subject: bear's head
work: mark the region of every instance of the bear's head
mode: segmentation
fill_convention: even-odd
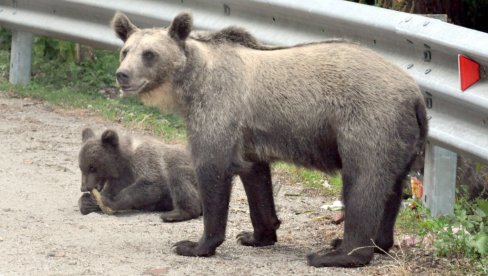
[[[133,24],[125,14],[117,12],[112,21],[112,27],[116,34],[124,43],[120,53],[120,65],[116,73],[116,79],[121,89],[122,95],[126,96],[139,95],[157,90],[171,82],[175,73],[183,71],[186,62],[185,49],[185,41],[191,32],[192,24],[192,18],[190,14],[186,13],[182,13],[177,15],[169,28],[140,29]]]
[[[119,138],[117,132],[113,130],[105,130],[102,135],[97,137],[91,128],[87,128],[82,131],[82,140],[83,144],[79,154],[79,165],[82,175],[82,180],[81,191],[84,192],[90,191],[93,189],[101,190],[104,186],[106,182],[119,178],[127,168],[127,162],[124,157],[119,145]]]

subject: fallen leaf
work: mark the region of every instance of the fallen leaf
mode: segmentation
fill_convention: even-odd
[[[145,270],[142,275],[158,276],[162,276],[167,274],[169,272],[169,268],[165,267],[163,268],[153,268]]]

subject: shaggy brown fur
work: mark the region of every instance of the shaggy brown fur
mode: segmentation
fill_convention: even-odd
[[[83,145],[79,154],[79,164],[82,175],[81,192],[87,192],[97,188],[100,192],[104,205],[116,211],[133,209],[153,211],[162,211],[161,218],[167,222],[181,221],[195,218],[201,215],[201,202],[198,195],[195,172],[188,152],[176,145],[167,145],[147,137],[140,138],[125,136],[120,137],[114,130],[108,130],[98,137],[88,128],[82,132]],[[94,199],[89,193],[84,193],[79,201],[80,211],[83,215],[100,210]]]
[[[192,157],[197,172],[204,213],[204,233],[199,242],[181,241],[175,245],[177,254],[189,256],[211,256],[224,240],[232,180],[235,175],[240,176],[247,194],[254,232],[241,232],[238,237],[241,244],[251,246],[273,245],[277,240],[276,231],[280,224],[276,214],[273,198],[270,169],[270,163],[279,160],[326,172],[341,170],[343,179],[343,194],[346,216],[344,238],[335,250],[326,254],[311,254],[308,259],[310,265],[351,267],[368,264],[373,257],[372,240],[385,251],[393,246],[393,227],[400,204],[402,183],[418,150],[423,147],[427,132],[426,113],[423,98],[415,82],[401,70],[372,51],[344,41],[332,41],[298,45],[291,47],[273,47],[259,44],[251,35],[239,28],[225,29],[221,32],[190,36],[192,18],[186,13],[178,15],[167,29],[138,29],[120,12],[113,18],[113,27],[124,42],[117,79],[123,93],[132,95],[159,94],[161,86],[172,87],[164,90],[174,101],[173,106],[185,117]]]

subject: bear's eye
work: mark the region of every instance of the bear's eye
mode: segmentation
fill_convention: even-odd
[[[128,52],[128,49],[124,49],[121,53],[121,57],[123,60],[126,56]]]
[[[150,61],[154,59],[155,57],[155,53],[151,51],[144,51],[143,54],[143,58],[148,61]]]
[[[89,168],[89,172],[91,173],[95,173],[96,172],[96,168],[94,166],[90,166]]]

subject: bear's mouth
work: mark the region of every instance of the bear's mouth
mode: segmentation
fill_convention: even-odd
[[[107,181],[105,179],[100,181],[97,183],[96,189],[99,191],[102,191],[105,186],[105,185]]]
[[[120,88],[120,92],[122,97],[127,97],[136,95],[142,91],[146,86],[148,83],[148,81],[143,81],[140,85],[136,86],[130,85],[121,85]]]

